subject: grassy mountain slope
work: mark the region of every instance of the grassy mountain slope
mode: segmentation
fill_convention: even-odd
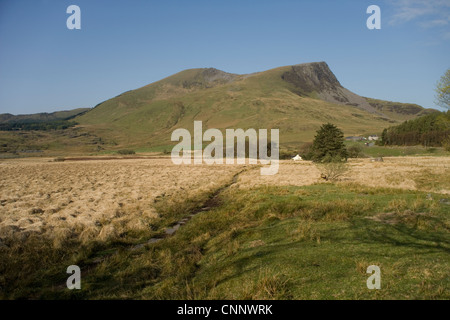
[[[365,99],[343,88],[324,62],[282,67],[248,75],[229,74],[212,68],[186,70],[141,88],[129,91],[102,103],[76,119],[84,127],[95,134],[115,141],[120,145],[143,147],[172,144],[170,138],[172,131],[177,128],[185,128],[193,132],[193,120],[203,120],[203,130],[210,128],[256,128],[280,128],[280,141],[282,145],[299,143],[311,140],[318,127],[325,122],[331,122],[339,126],[348,135],[380,133],[386,127],[403,119],[400,112],[396,117],[392,117],[371,106]]]

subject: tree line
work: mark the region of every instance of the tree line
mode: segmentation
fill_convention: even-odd
[[[381,139],[378,143],[382,145],[401,145],[405,146],[420,145],[427,147],[438,147],[442,146],[446,147],[450,136],[450,111],[445,112],[437,112],[417,118],[412,120],[406,121],[402,124],[384,129],[382,134]]]

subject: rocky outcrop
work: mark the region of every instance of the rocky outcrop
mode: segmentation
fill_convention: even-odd
[[[348,90],[341,85],[326,63],[324,62],[315,62],[313,63],[306,63],[292,66],[290,70],[282,74],[282,79],[292,84],[293,86],[292,92],[293,92],[301,96],[315,96],[322,100],[332,103],[346,105],[350,105],[369,112],[375,114],[383,116],[383,114],[370,105],[366,100],[366,99]]]

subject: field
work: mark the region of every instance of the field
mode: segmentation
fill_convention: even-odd
[[[261,176],[257,165],[173,165],[169,158],[153,159],[107,159],[55,161],[51,158],[7,159],[0,163],[0,298],[52,298],[217,299],[449,299],[450,157],[386,157],[383,162],[372,162],[369,158],[349,160],[347,173],[337,181],[327,182],[320,178],[321,168],[309,162],[281,161],[279,173],[273,176]],[[66,267],[74,263],[82,268],[82,290],[69,290],[65,287]],[[382,273],[382,290],[367,290],[365,269],[372,264],[380,266]]]
[[[137,159],[53,162],[48,159],[38,160],[23,159],[12,162],[3,162],[0,168],[2,179],[0,187],[2,197],[0,211],[2,237],[20,236],[25,238],[35,234],[50,238],[60,245],[67,238],[75,237],[83,243],[95,238],[106,240],[114,235],[131,230],[135,232],[144,230],[148,232],[148,226],[160,217],[153,206],[157,201],[165,198],[180,199],[192,198],[219,187],[227,182],[239,168],[227,166],[214,167],[206,166],[196,167],[192,166],[182,167],[173,165],[170,160],[141,160]]]

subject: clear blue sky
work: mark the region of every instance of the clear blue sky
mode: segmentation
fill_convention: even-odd
[[[140,87],[185,69],[200,67],[213,67],[232,73],[249,73],[281,66],[316,61],[326,61],[343,86],[360,95],[395,101],[416,103],[426,107],[434,107],[434,84],[450,65],[450,0],[349,1],[288,1],[240,0],[215,1],[87,0],[0,0],[0,112],[17,114],[54,111],[82,107],[91,107],[122,92]],[[371,3],[381,7],[381,30],[370,30],[366,28],[367,8]],[[67,30],[67,7],[73,3],[81,8],[81,30]]]

